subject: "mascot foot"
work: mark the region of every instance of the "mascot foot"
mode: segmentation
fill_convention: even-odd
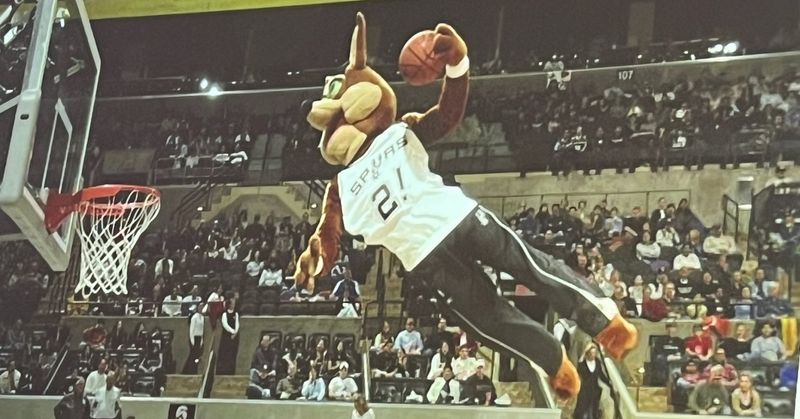
[[[617,314],[611,321],[607,327],[598,334],[595,338],[610,355],[616,359],[620,359],[630,350],[636,346],[638,338],[638,332],[634,326],[623,318],[621,315]]]
[[[567,356],[562,347],[562,363],[556,375],[550,378],[550,383],[559,398],[563,400],[572,398],[577,396],[580,389],[581,383],[576,369]]]

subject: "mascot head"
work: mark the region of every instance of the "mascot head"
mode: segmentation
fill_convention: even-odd
[[[356,25],[353,32],[349,56],[349,63],[344,73],[326,77],[322,99],[315,101],[307,117],[309,124],[322,132],[319,147],[323,158],[329,163],[335,165],[347,165],[351,162],[368,139],[372,139],[391,125],[395,121],[397,109],[396,97],[388,83],[367,64],[366,23],[363,15],[359,12],[356,17]]]

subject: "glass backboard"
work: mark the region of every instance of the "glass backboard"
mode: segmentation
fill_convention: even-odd
[[[82,188],[82,169],[96,92],[100,66],[99,56],[82,0],[42,0],[21,4],[28,8],[27,19],[18,9],[13,11],[18,27],[15,38],[18,60],[25,59],[22,80],[15,76],[0,81],[0,162],[4,173],[0,185],[0,206],[4,214],[0,218],[0,240],[26,239],[32,243],[55,271],[66,269],[75,226],[74,217],[70,217],[56,233],[50,234],[45,230],[43,209],[50,192],[74,193]],[[19,60],[14,74],[19,74]]]

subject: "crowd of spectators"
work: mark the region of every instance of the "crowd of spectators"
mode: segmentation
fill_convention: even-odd
[[[729,319],[736,318],[745,319],[791,315],[793,311],[788,301],[788,273],[780,267],[745,262],[735,238],[723,233],[719,223],[706,228],[692,212],[687,199],[682,200],[676,205],[661,197],[649,217],[638,205],[625,215],[616,207],[609,208],[605,199],[590,209],[584,200],[573,204],[565,201],[551,205],[543,204],[538,212],[523,203],[507,222],[530,244],[564,259],[576,272],[599,288],[616,302],[623,316],[659,321],[666,318],[681,319],[701,319],[711,315]]]
[[[16,319],[12,324],[0,323],[0,394],[41,394],[47,383],[47,379],[56,364],[59,352],[66,342],[69,336],[69,330],[63,326],[55,327],[44,325],[25,323],[20,319]]]

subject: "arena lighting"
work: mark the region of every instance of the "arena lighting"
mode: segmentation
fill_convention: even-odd
[[[208,90],[208,96],[212,97],[216,97],[222,94],[222,88],[217,84],[212,84]]]
[[[312,203],[310,207],[311,209],[315,209],[319,206],[315,203]]]
[[[718,54],[722,53],[724,48],[722,44],[717,44],[713,46],[708,48],[708,52],[712,54]]]
[[[731,54],[735,53],[738,49],[739,47],[739,43],[737,42],[730,42],[724,46],[723,51],[724,54]]]
[[[199,86],[201,90],[204,90],[208,88],[209,84],[209,83],[208,79],[204,78],[199,82]]]

